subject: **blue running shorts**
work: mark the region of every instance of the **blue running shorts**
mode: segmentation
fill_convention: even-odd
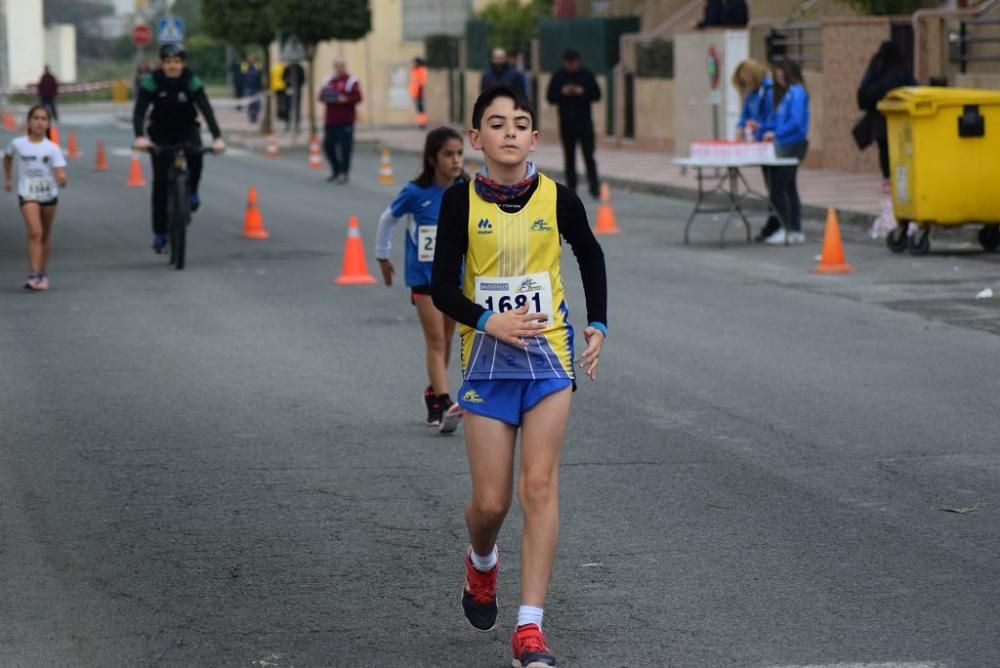
[[[533,408],[545,397],[573,385],[573,379],[555,378],[538,380],[526,379],[502,380],[465,380],[458,393],[458,403],[465,410],[475,414],[498,420],[516,427],[520,425],[522,415]]]

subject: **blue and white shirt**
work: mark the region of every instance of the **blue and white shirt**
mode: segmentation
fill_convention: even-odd
[[[430,285],[439,212],[444,189],[434,183],[426,188],[409,181],[403,188],[383,214],[380,219],[376,236],[376,258],[381,259],[388,258],[391,250],[391,236],[395,225],[403,219],[407,217],[407,227],[405,257],[405,282],[408,287]]]

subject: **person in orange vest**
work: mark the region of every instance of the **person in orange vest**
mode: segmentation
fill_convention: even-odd
[[[428,120],[424,107],[424,92],[427,76],[427,70],[426,65],[421,57],[414,58],[410,74],[409,89],[410,96],[414,101],[417,112],[417,120],[418,126],[422,129],[426,128]]]

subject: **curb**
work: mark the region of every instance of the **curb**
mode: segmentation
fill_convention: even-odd
[[[614,177],[604,177],[603,181],[607,182],[609,186],[626,191],[662,196],[694,202],[697,198],[697,188],[670,184],[652,183]],[[866,212],[837,208],[838,223],[867,230],[875,219],[875,215]],[[394,153],[417,157],[421,157],[421,151],[404,147],[394,146],[373,138],[364,138],[355,140],[355,147],[371,149],[376,152],[384,145],[391,149]],[[804,218],[825,220],[827,215],[827,207],[802,202],[802,213]],[[758,213],[764,212],[768,209],[763,202],[753,198],[744,205],[744,209]],[[232,144],[251,150],[258,148],[242,141],[241,135],[230,135]],[[308,151],[308,144],[293,145],[281,149],[289,152]],[[564,175],[563,169],[546,168],[545,173],[561,179]]]

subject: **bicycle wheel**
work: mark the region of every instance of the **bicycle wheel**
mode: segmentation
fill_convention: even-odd
[[[170,195],[170,208],[171,214],[169,220],[170,231],[171,261],[177,271],[183,269],[185,264],[186,244],[186,231],[189,215],[189,204],[187,190],[187,174],[180,171],[174,174]]]

